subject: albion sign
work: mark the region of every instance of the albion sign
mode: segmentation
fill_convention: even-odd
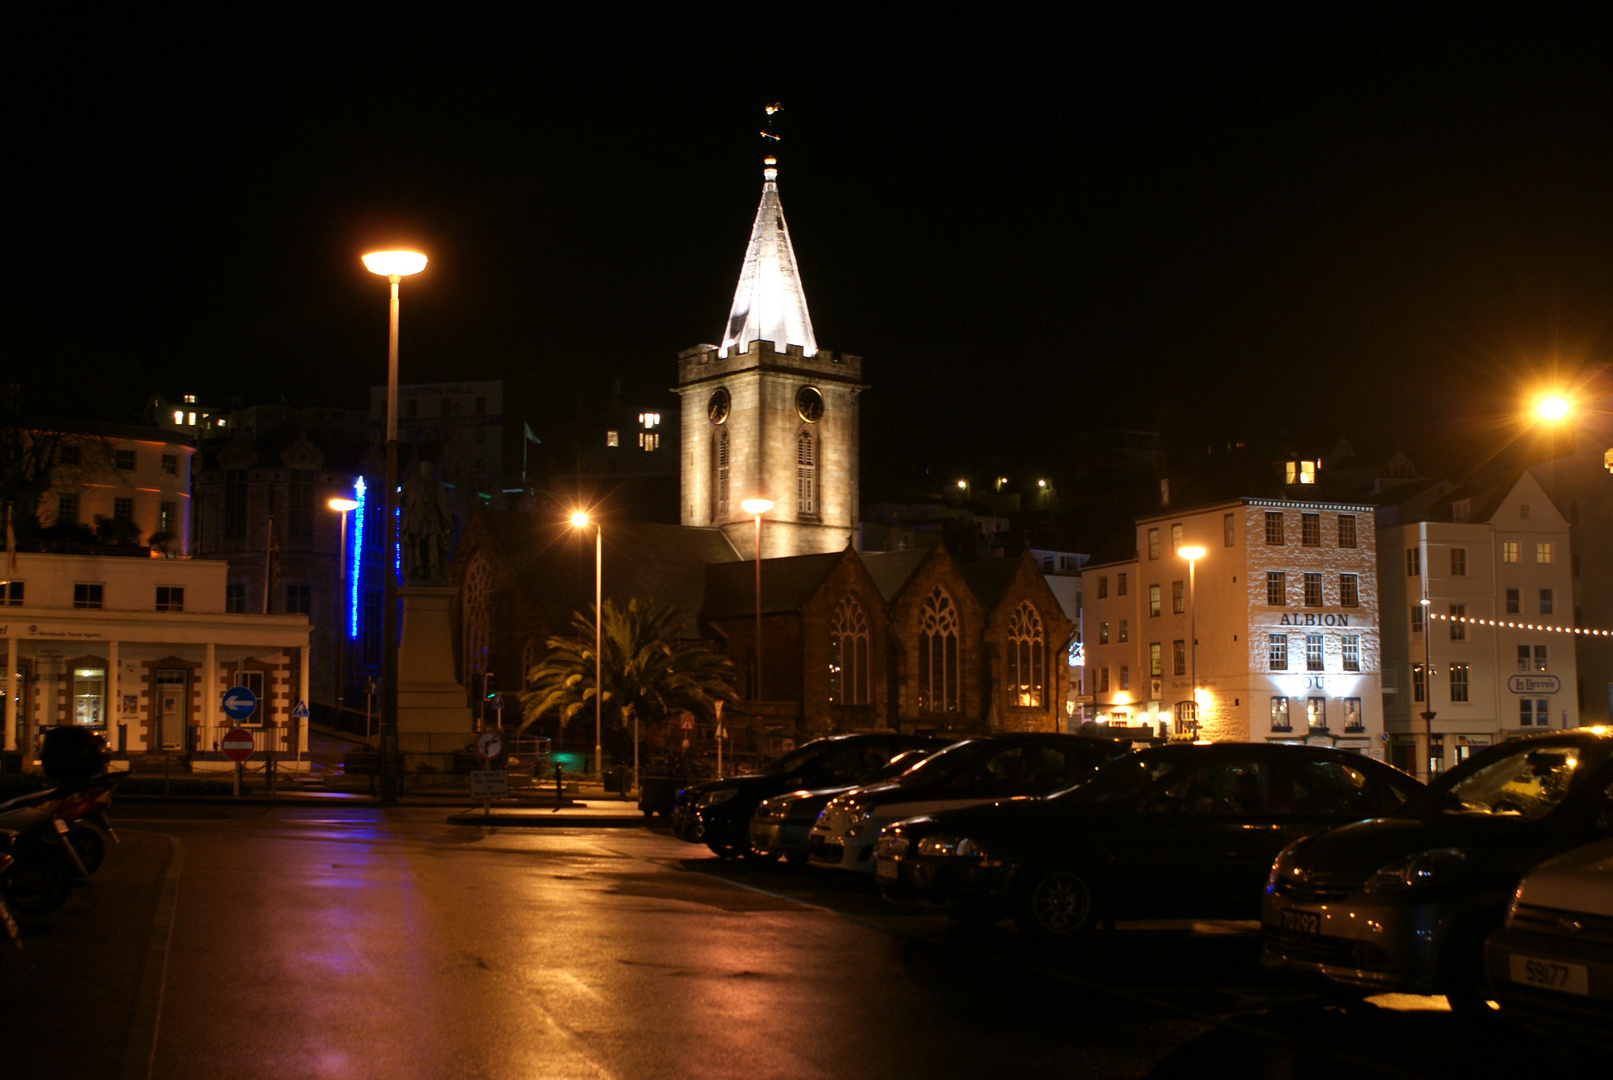
[[[1306,614],[1284,614],[1277,625],[1283,626],[1310,627],[1315,626],[1336,627],[1350,627],[1350,616],[1346,614],[1326,614],[1308,613]]]

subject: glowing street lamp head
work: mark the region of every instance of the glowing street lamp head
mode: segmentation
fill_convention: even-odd
[[[356,509],[359,505],[358,500],[342,497],[334,497],[328,500],[329,509],[342,513],[346,513]]]
[[[959,479],[956,483],[957,488],[960,490],[966,490],[968,485],[967,480]]]
[[[746,513],[759,516],[771,510],[775,504],[771,500],[759,498],[743,500],[740,506]]]
[[[370,272],[387,277],[400,277],[418,273],[426,267],[427,257],[423,254],[409,251],[395,250],[368,253],[362,256],[363,263]]]
[[[579,529],[584,528],[588,525],[590,520],[588,514],[584,511],[579,510],[572,513],[569,520],[572,526]]]
[[[1559,394],[1549,393],[1538,398],[1535,403],[1534,411],[1537,418],[1550,422],[1558,422],[1566,419],[1571,411],[1571,402],[1565,397]]]
[[[1177,549],[1177,554],[1188,561],[1193,562],[1203,557],[1206,553],[1206,549],[1201,546],[1185,546]]]

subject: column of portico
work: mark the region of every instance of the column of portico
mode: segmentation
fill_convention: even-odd
[[[6,659],[6,698],[4,722],[4,750],[13,751],[18,749],[20,738],[18,724],[18,697],[20,686],[18,675],[18,640],[15,636],[7,638]]]
[[[211,641],[205,642],[203,685],[201,689],[201,717],[204,731],[202,743],[204,749],[212,750],[215,742],[219,739],[217,709],[219,702],[217,661],[215,644]]]
[[[119,642],[115,639],[110,639],[107,644],[106,706],[105,727],[108,744],[115,750],[118,745],[118,727],[122,721],[122,703],[120,693],[120,651]]]
[[[300,702],[307,703],[310,698],[310,650],[306,645],[298,649],[300,656],[300,689],[298,698]],[[310,719],[297,720],[298,737],[296,751],[299,761],[307,756]]]

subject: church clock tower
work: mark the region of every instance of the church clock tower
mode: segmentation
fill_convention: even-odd
[[[720,526],[740,550],[754,555],[754,519],[740,504],[753,499],[771,500],[773,508],[762,515],[762,556],[767,558],[842,550],[855,539],[859,506],[859,394],[863,389],[860,357],[818,349],[778,192],[776,160],[767,158],[763,191],[721,345],[702,345],[680,352],[677,391],[682,401],[681,523],[687,526]]]

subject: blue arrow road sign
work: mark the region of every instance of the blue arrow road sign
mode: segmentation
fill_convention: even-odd
[[[230,689],[223,694],[222,707],[226,715],[233,720],[245,720],[257,710],[257,697],[249,688],[237,686]]]

